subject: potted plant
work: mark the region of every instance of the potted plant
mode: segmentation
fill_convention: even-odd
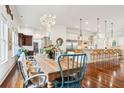
[[[25,54],[25,55],[27,59],[30,54],[28,49],[24,49],[22,50]]]
[[[55,57],[55,46],[51,45],[50,45],[44,48],[45,55],[46,54],[47,54],[49,58],[54,59]]]
[[[56,44],[54,45],[52,44],[46,47],[44,47],[44,51],[46,55],[47,54],[48,57],[52,59],[55,59],[55,53],[56,51],[60,51],[61,49],[58,47],[62,46],[63,42],[63,39],[62,38],[58,38],[56,41]]]

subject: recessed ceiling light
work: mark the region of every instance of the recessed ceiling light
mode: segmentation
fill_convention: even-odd
[[[87,20],[85,23],[86,24],[88,24]]]

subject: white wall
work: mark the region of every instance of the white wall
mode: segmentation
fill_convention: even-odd
[[[62,38],[64,42],[63,43],[63,44],[60,48],[64,50],[65,52],[66,50],[66,27],[64,26],[57,26],[53,28],[51,32],[51,37],[53,45],[54,44],[56,44],[56,40],[59,38]]]
[[[15,59],[16,58],[12,57],[12,50],[8,51],[8,62],[2,63],[4,64],[0,64],[0,85],[1,85],[7,75],[8,75],[9,71],[11,71],[11,70],[15,63]],[[0,14],[4,15],[4,16],[7,20],[9,27],[9,28],[14,27],[17,29],[19,29],[19,23],[17,19],[18,19],[18,18],[15,11],[14,6],[12,6],[10,7],[12,11],[12,13],[14,16],[13,22],[12,19],[11,21],[10,14],[9,16],[6,12],[5,6],[0,6]]]

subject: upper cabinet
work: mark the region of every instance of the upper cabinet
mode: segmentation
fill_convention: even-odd
[[[18,34],[19,46],[32,46],[32,36],[30,35],[24,35],[21,33]]]
[[[24,45],[27,46],[32,46],[32,36],[26,35],[24,35]]]

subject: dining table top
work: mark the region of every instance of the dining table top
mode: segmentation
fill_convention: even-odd
[[[54,60],[56,59],[51,59],[45,56],[41,55],[38,55],[35,57],[37,62],[40,64],[41,68],[44,72],[44,73],[49,74],[55,73],[56,72],[60,72],[60,71],[57,61]],[[64,59],[61,61],[61,65],[63,70],[67,70],[68,68],[68,63],[66,59]],[[69,62],[69,65],[72,65],[72,62]],[[71,66],[70,69],[72,68]],[[75,63],[75,65],[76,65],[76,64]]]
[[[58,65],[56,61],[53,59],[49,59],[48,57],[38,54],[40,55],[38,55],[35,57],[36,61],[40,64],[41,68],[44,72],[44,73],[48,74],[59,71]]]
[[[41,67],[41,68],[45,75],[46,73],[48,80],[48,82],[50,82],[48,85],[48,87],[53,87],[53,85],[52,85],[55,79],[60,78],[61,78],[60,70],[58,65],[57,61],[54,60],[56,59],[51,59],[43,55],[39,54],[38,53],[35,57],[36,61],[38,62]],[[61,59],[61,66],[64,73],[67,74],[68,72],[68,65],[70,65],[72,65],[73,62],[70,61],[69,63],[65,57],[62,61]],[[77,66],[76,62],[74,62],[74,67],[73,66],[74,72],[77,71],[77,69],[76,64]],[[69,68],[70,72],[72,69],[72,67],[70,66]],[[77,65],[79,66],[81,65],[79,64]],[[78,68],[79,71],[80,68]]]

